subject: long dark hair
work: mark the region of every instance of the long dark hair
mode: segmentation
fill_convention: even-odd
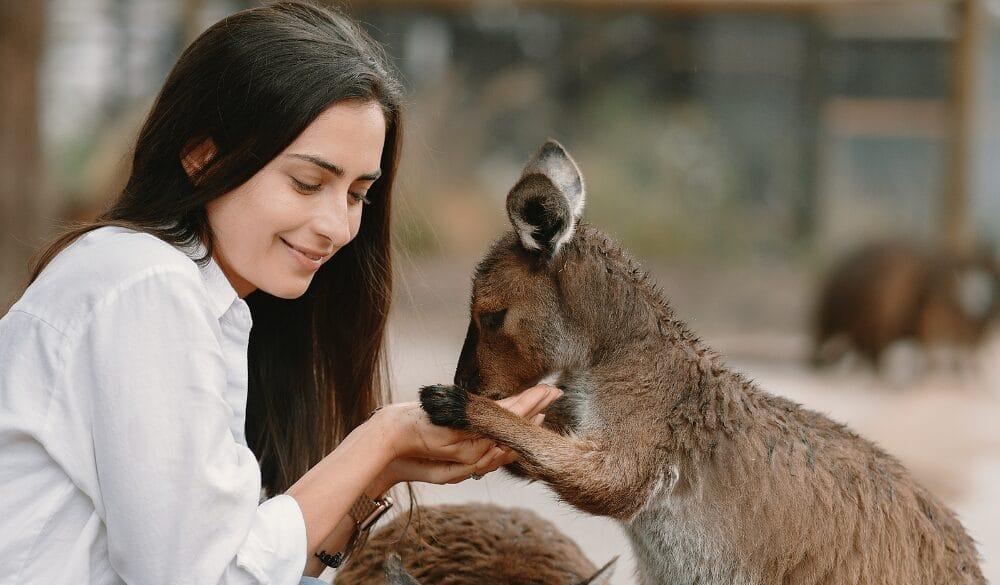
[[[209,252],[197,262],[203,266],[212,254],[213,236],[205,209],[206,203],[240,186],[283,150],[324,110],[338,101],[353,100],[380,104],[387,123],[380,178],[372,187],[358,236],[320,268],[304,296],[288,301],[259,290],[247,296],[253,320],[249,351],[249,391],[247,407],[247,441],[261,463],[263,485],[271,495],[284,491],[327,453],[372,410],[388,399],[384,339],[392,287],[390,228],[391,196],[401,142],[400,86],[381,47],[347,17],[333,10],[307,2],[290,0],[238,12],[211,26],[184,51],[167,78],[137,138],[130,176],[118,198],[95,221],[73,227],[41,250],[33,264],[29,285],[57,253],[85,232],[114,224],[148,233],[180,247],[203,241]],[[216,154],[190,178],[180,160],[208,137],[215,143]]]

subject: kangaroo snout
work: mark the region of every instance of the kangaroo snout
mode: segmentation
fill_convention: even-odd
[[[470,322],[460,355],[454,379],[454,384],[470,392],[477,393],[481,390],[482,381],[476,355],[476,348],[478,340],[478,333],[476,329],[475,324]]]

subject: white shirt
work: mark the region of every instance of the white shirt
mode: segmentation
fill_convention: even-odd
[[[294,498],[282,494],[260,504],[260,466],[244,437],[248,370],[246,358],[252,315],[213,259],[204,269],[191,260],[205,249],[181,250],[151,235],[116,227],[103,227],[85,234],[56,256],[0,323],[0,585],[107,585],[299,584],[306,562],[306,531],[301,511]]]

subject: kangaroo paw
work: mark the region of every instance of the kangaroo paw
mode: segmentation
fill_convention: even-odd
[[[451,385],[432,385],[421,388],[419,395],[422,407],[434,424],[455,429],[466,429],[469,425],[469,420],[467,415],[468,393],[459,387]]]

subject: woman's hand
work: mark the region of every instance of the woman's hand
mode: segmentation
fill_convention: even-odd
[[[378,411],[372,420],[386,427],[392,451],[392,462],[384,469],[377,482],[376,491],[381,492],[402,481],[419,481],[438,484],[454,483],[465,480],[472,474],[484,475],[516,460],[518,454],[506,448],[497,446],[490,440],[481,438],[469,432],[450,429],[432,424],[418,402],[391,404]],[[563,394],[559,389],[548,385],[539,385],[496,402],[514,413],[530,419],[540,425],[545,415],[540,413]]]

